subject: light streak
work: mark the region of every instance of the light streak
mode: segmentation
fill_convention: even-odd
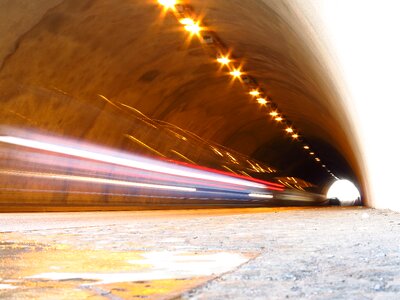
[[[271,194],[261,194],[255,193],[251,193],[250,192],[249,197],[258,198],[272,199],[273,197],[273,195]]]
[[[214,147],[211,147],[213,151],[217,154],[222,157],[224,156],[219,150]]]
[[[235,185],[259,188],[271,188],[265,184],[255,182],[256,180],[239,179],[234,177],[207,172],[201,172],[195,169],[191,169],[182,167],[170,166],[165,163],[153,162],[147,159],[137,160],[139,159],[133,156],[129,159],[91,151],[53,144],[22,138],[10,136],[0,136],[0,142],[41,150],[97,161],[128,167],[166,174],[193,178],[211,181],[221,182]]]
[[[169,150],[173,153],[174,153],[185,160],[193,164],[197,164],[196,163],[184,155],[180,153],[179,152],[172,149]]]
[[[172,190],[176,191],[193,192],[197,192],[196,188],[163,185],[144,183],[134,182],[103,178],[71,175],[50,173],[43,173],[22,171],[8,170],[0,171],[0,174],[16,176],[20,176],[34,178],[39,178],[61,180],[69,180],[74,181],[91,183],[98,184],[106,184],[124,186],[144,188],[153,189]]]
[[[97,95],[111,105],[120,110],[121,110],[121,108],[117,106],[117,105],[106,97],[103,95],[99,94]]]
[[[136,117],[142,121],[146,123],[148,125],[156,129],[158,129],[158,127],[153,124],[153,120],[144,114],[140,111],[126,104],[119,102],[117,103],[122,106],[127,108],[135,113],[135,117]],[[137,114],[141,116],[142,116],[142,118],[138,118],[137,115]]]
[[[230,168],[224,165],[222,165],[222,167],[230,172],[235,173],[233,174],[238,174]]]
[[[162,157],[166,157],[165,155],[158,151],[153,148],[145,143],[136,138],[131,135],[128,135],[127,133],[126,137],[136,143],[144,147],[154,153]]]

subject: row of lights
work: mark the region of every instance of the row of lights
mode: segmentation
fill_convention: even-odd
[[[294,140],[296,140],[303,144],[303,149],[313,158],[315,162],[321,165],[331,176],[336,177],[327,167],[309,146],[301,138],[298,130],[291,126],[289,121],[285,119],[278,109],[276,104],[272,102],[272,99],[264,94],[254,78],[249,77],[246,72],[242,71],[242,66],[235,67],[235,61],[230,54],[227,54],[228,51],[221,50],[223,46],[217,47],[216,61],[223,67],[227,68],[233,80],[238,80],[247,84],[251,87],[247,93],[261,105],[269,108],[269,114],[274,121],[285,126],[284,131]],[[158,3],[163,7],[165,12],[170,11],[174,13],[180,24],[184,25],[184,30],[190,33],[190,37],[195,36],[200,36],[204,44],[218,44],[215,33],[208,32],[206,28],[201,26],[201,22],[196,20],[192,16],[194,15],[192,9],[187,5],[181,4],[176,0],[158,0]]]

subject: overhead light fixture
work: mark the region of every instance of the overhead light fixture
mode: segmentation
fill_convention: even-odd
[[[268,101],[264,98],[257,98],[257,102],[260,104],[264,105],[267,104]]]
[[[303,147],[303,148],[307,150],[311,148],[310,147],[306,145]]]
[[[158,3],[163,6],[164,6],[165,9],[170,9],[174,7],[177,3],[177,1],[175,0],[158,0]]]
[[[278,122],[284,121],[283,120],[283,118],[279,116],[274,119]]]
[[[240,78],[242,75],[243,73],[239,70],[241,69],[234,69],[234,70],[230,72],[230,76],[231,75],[235,78]]]
[[[293,133],[293,129],[290,127],[288,127],[284,130],[288,133]]]
[[[186,31],[190,32],[192,34],[197,34],[202,30],[200,26],[199,27],[199,23],[193,23],[195,24],[185,25],[185,27],[184,27]]]
[[[308,153],[311,155],[315,155],[315,153],[313,152]]]
[[[271,111],[270,114],[273,118],[274,117],[278,116],[278,112],[274,111]]]
[[[252,90],[248,93],[252,96],[255,96],[256,97],[260,95],[260,92],[258,90],[254,89]]]
[[[318,162],[320,162],[320,159],[317,157],[314,159]]]
[[[180,19],[179,22],[183,25],[191,25],[195,24],[194,20],[190,18],[182,18],[184,19]]]
[[[293,133],[292,138],[296,139],[300,136],[298,134],[294,134]]]
[[[222,56],[218,58],[217,57],[217,62],[218,62],[223,65],[228,65],[231,61],[228,56]]]
[[[195,22],[192,18],[184,18],[179,20],[179,22],[183,25],[184,25],[185,30],[193,34],[198,34],[202,29],[202,27],[200,27],[199,22]]]

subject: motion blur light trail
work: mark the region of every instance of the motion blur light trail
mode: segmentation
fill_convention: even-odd
[[[268,183],[264,184],[257,183],[251,180],[244,180],[235,178],[232,176],[227,176],[219,174],[211,174],[181,166],[172,166],[174,165],[143,158],[140,160],[138,156],[133,156],[129,159],[124,157],[113,156],[101,153],[97,153],[85,150],[69,147],[16,137],[8,136],[0,136],[0,142],[46,151],[93,160],[144,170],[167,174],[187,177],[214,181],[250,187],[261,188],[268,188]]]
[[[119,180],[115,180],[103,178],[90,177],[70,175],[59,174],[47,173],[42,173],[28,172],[9,170],[4,171],[0,171],[0,174],[6,175],[17,176],[21,176],[33,178],[55,179],[58,180],[67,180],[84,182],[104,184],[118,185],[125,186],[146,188],[157,189],[171,190],[191,192],[195,192],[196,190],[195,188],[191,188],[183,187],[162,185],[143,183],[132,182]]]
[[[5,183],[0,190],[51,193],[55,191],[67,194],[81,192],[82,194],[119,195],[163,198],[232,200],[249,201],[265,201],[274,197],[273,192],[285,190],[282,185],[248,177],[177,162],[153,159],[131,154],[123,153],[87,144],[79,143],[41,135],[26,135],[17,134],[21,136],[7,135],[0,135],[0,143],[8,147],[1,149],[6,158],[1,165],[0,172]]]

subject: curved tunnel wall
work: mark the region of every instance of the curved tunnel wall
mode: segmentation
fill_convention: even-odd
[[[119,102],[133,107],[154,118],[172,123],[207,139],[268,163],[274,163],[278,158],[272,158],[270,149],[281,149],[282,169],[308,171],[301,174],[318,183],[326,181],[326,175],[291,143],[264,113],[244,95],[243,86],[230,83],[225,73],[216,71],[216,66],[198,42],[185,43],[186,35],[178,27],[175,19],[169,14],[163,16],[154,1],[133,2],[129,1],[39,1],[34,3],[19,0],[3,2],[1,31],[7,33],[1,48],[0,91],[2,98],[2,120],[7,125],[26,125],[63,135],[120,149],[126,149],[126,142],[120,133],[133,130],[126,122],[116,123],[109,118],[110,102]],[[354,129],[331,70],[312,32],[293,2],[252,0],[200,1],[195,0],[189,2],[204,19],[204,23],[217,32],[222,41],[244,65],[279,106],[337,176],[347,176],[358,180],[367,196],[358,143],[354,138]]]

